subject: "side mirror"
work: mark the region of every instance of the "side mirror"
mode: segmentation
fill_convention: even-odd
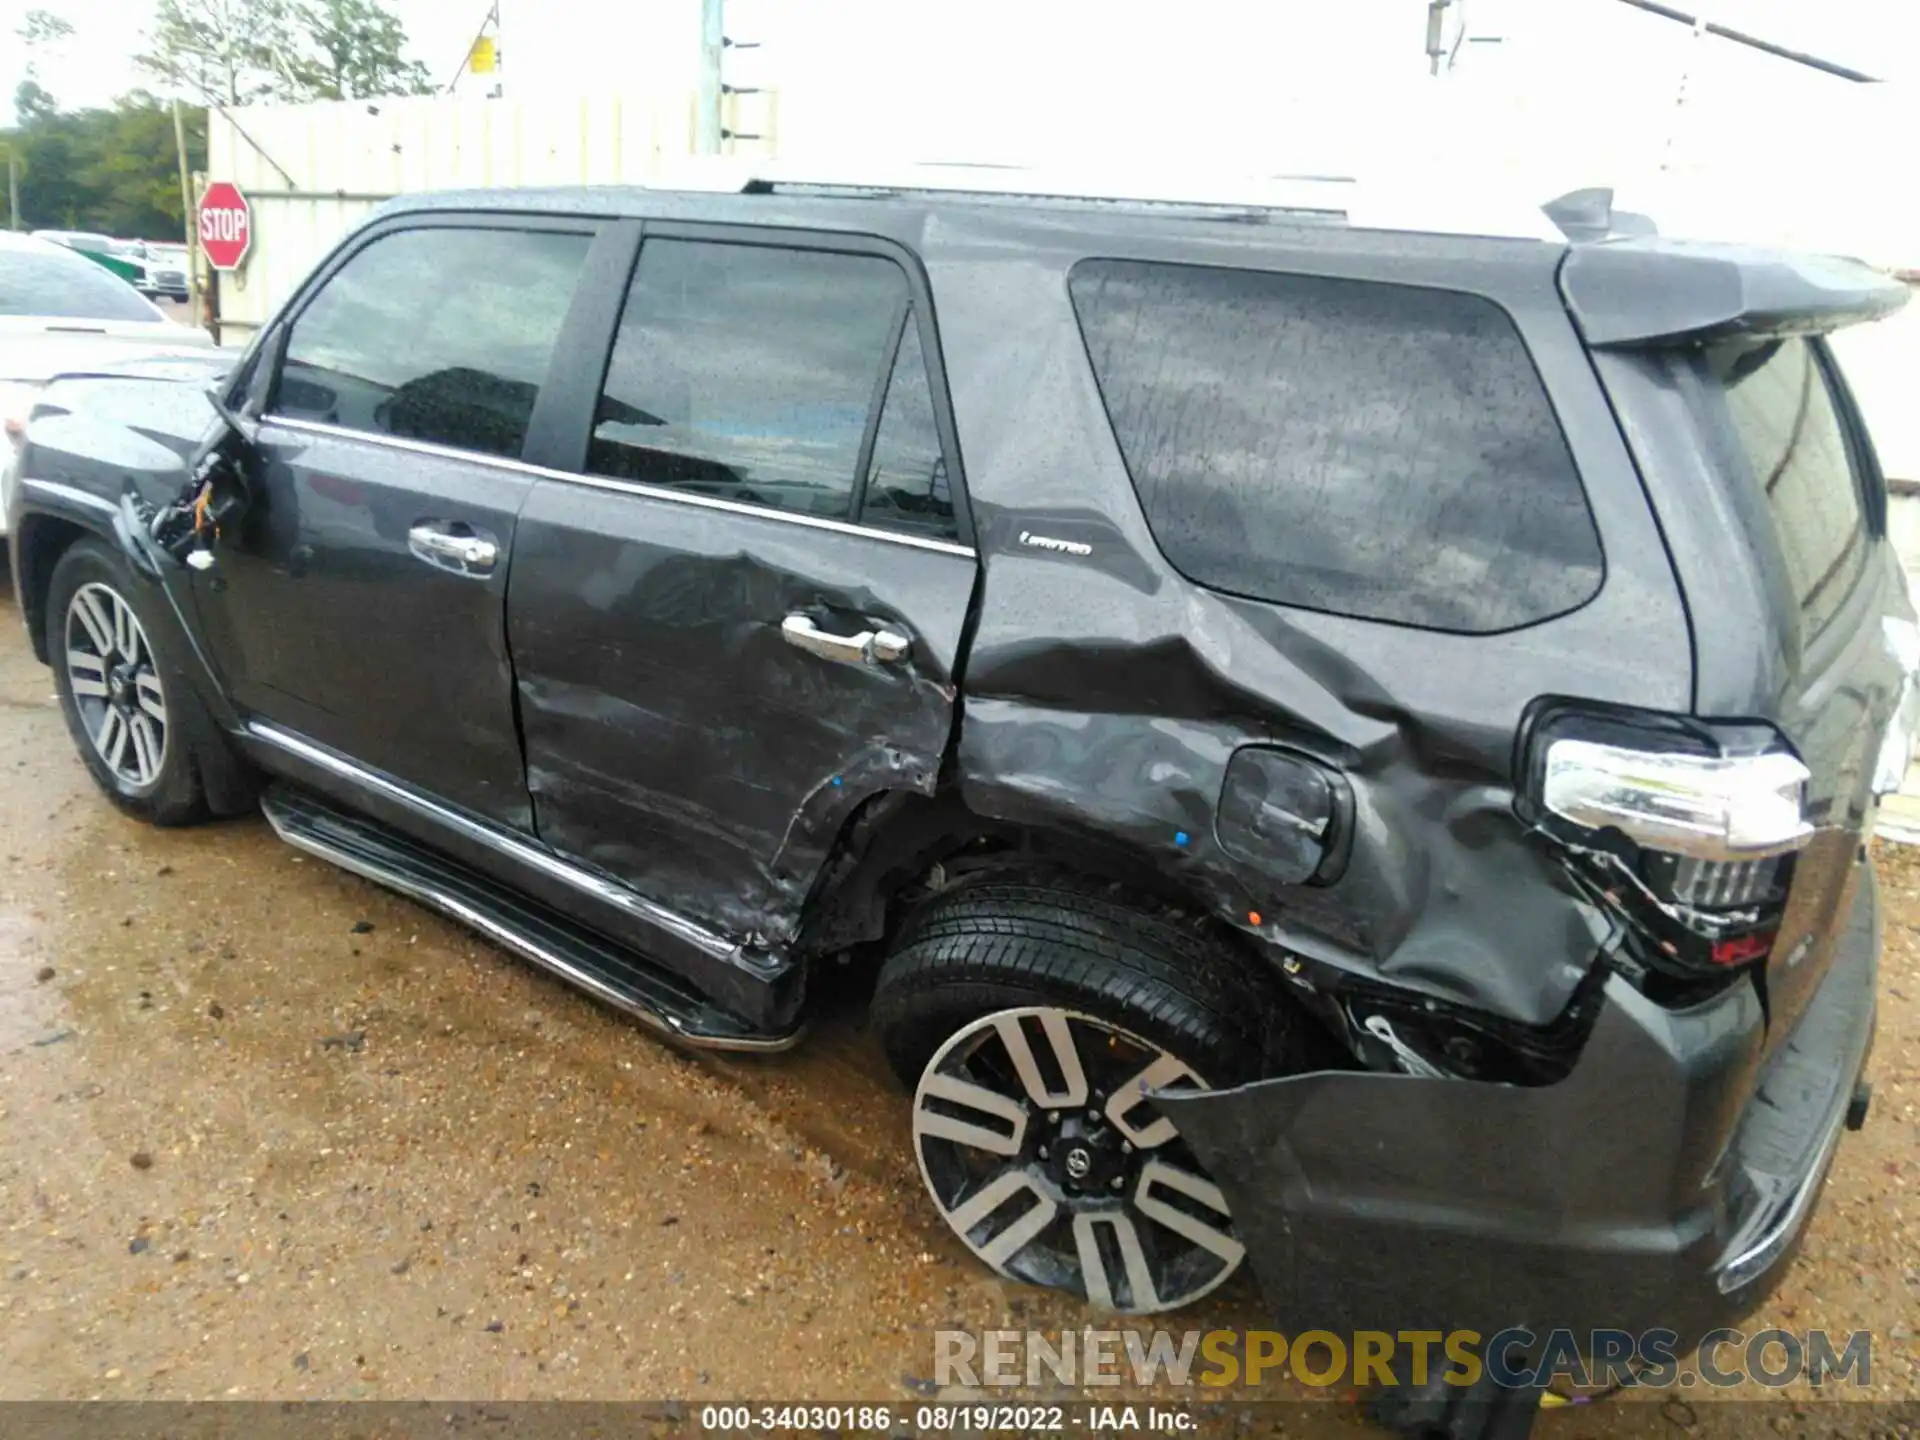
[[[257,421],[232,407],[227,401],[226,390],[227,381],[223,380],[207,387],[205,393],[208,401],[227,429],[251,447],[257,438],[258,430]]]
[[[200,571],[215,564],[210,545],[224,530],[237,527],[252,507],[254,497],[251,473],[257,460],[258,421],[229,405],[224,380],[208,387],[204,394],[222,424],[187,461],[187,479],[174,500],[153,515],[148,534],[166,553]]]
[[[206,398],[229,431],[251,446],[257,439],[260,415],[266,407],[269,387],[279,370],[288,333],[284,325],[268,331],[259,344],[241,355],[238,371],[230,371],[206,390]],[[236,375],[242,377],[237,381],[241,401],[237,408],[226,397],[236,387]]]

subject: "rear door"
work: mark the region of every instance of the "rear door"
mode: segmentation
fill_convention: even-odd
[[[909,255],[885,243],[850,237],[650,224],[616,320],[610,315],[611,361],[575,453],[533,488],[521,517],[508,620],[537,833],[553,847],[714,928],[769,946],[791,937],[807,893],[840,827],[863,802],[884,791],[932,792],[953,726],[957,668],[976,573],[927,291]]]
[[[237,534],[221,536],[216,567],[196,577],[196,600],[207,636],[233,695],[251,714],[490,820],[530,828],[505,631],[506,590],[517,515],[535,481],[522,453],[541,422],[548,377],[597,230],[591,222],[515,217],[414,217],[369,233],[324,276],[291,316],[282,364],[259,427],[255,501]]]

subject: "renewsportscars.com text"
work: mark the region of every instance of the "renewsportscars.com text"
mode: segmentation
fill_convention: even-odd
[[[1872,1385],[1872,1333],[1715,1330],[1702,1341],[1691,1363],[1684,1364],[1676,1332],[1598,1329],[1581,1336],[1565,1329],[1538,1333],[1520,1327],[1485,1336],[1475,1331],[1359,1331],[1345,1336],[1331,1331],[1117,1331],[1088,1329],[1058,1333],[1004,1330],[935,1332],[933,1377],[938,1386],[1134,1385],[1251,1387],[1288,1378],[1313,1387],[1427,1384],[1433,1376],[1465,1388],[1486,1379],[1514,1389],[1561,1381],[1574,1386],[1666,1387],[1677,1383],[1727,1389],[1750,1381],[1774,1389],[1794,1383]]]

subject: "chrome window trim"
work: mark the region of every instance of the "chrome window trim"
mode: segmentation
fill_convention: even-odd
[[[328,749],[269,722],[256,719],[246,723],[249,737],[402,805],[471,840],[584,893],[589,894],[713,956],[731,962],[750,961],[740,947],[697,922],[652,901],[607,878],[571,864],[551,852],[529,844],[472,817],[430,799],[406,785],[361,766]]]
[[[978,552],[970,546],[815,516],[805,515],[612,478],[545,468],[510,458],[273,414],[261,418],[260,424],[327,438],[352,440],[394,450],[481,465],[511,473],[721,512],[774,520],[801,527],[854,536],[972,560]]]

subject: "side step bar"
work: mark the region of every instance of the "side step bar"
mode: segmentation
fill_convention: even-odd
[[[544,906],[508,893],[501,885],[379,823],[284,784],[274,784],[261,800],[262,811],[280,837],[290,844],[438,910],[682,1044],[698,1048],[765,1052],[788,1048],[800,1038],[801,1028],[773,1036],[755,1030],[747,1021],[720,1008],[676,978]]]

